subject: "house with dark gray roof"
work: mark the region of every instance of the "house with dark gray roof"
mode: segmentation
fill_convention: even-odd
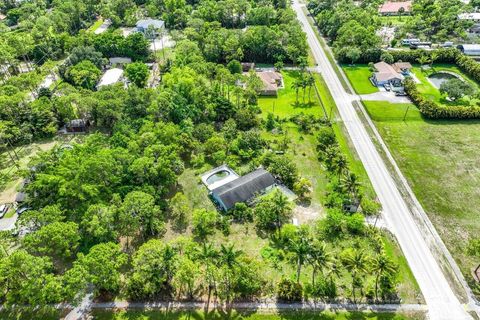
[[[262,168],[260,168],[247,174],[220,186],[211,191],[211,196],[220,207],[225,211],[232,209],[236,203],[243,202],[249,203],[258,195],[263,194],[277,185],[277,181],[269,172]]]

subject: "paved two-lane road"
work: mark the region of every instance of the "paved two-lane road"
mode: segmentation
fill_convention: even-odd
[[[457,298],[428,247],[426,242],[417,226],[407,205],[400,193],[386,165],[377,150],[352,104],[352,100],[342,85],[319,42],[303,10],[303,5],[294,0],[292,7],[295,11],[299,20],[302,24],[315,60],[318,65],[335,101],[341,117],[382,205],[384,217],[389,227],[395,234],[424,296],[429,309],[429,317],[433,320],[441,319],[452,320],[472,319]]]

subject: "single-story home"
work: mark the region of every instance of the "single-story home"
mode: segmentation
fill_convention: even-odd
[[[382,61],[375,64],[374,65],[376,72],[374,72],[372,79],[375,85],[380,86],[387,85],[391,85],[395,87],[400,87],[405,77],[401,73],[397,72],[395,68],[391,65]]]
[[[468,56],[480,56],[480,44],[461,44],[463,45],[458,45],[457,48],[458,49],[464,54]]]
[[[387,16],[388,15],[399,15],[403,7],[403,14],[409,14],[411,11],[412,5],[412,1],[388,1],[386,2],[380,6],[378,10],[379,14]]]
[[[155,31],[155,35],[156,37],[158,35],[158,31],[165,29],[165,25],[164,21],[156,19],[142,19],[144,20],[139,20],[136,24],[136,31],[145,34],[146,32],[149,28],[153,28]]]
[[[119,68],[111,68],[113,69],[108,69],[102,76],[98,84],[97,83],[97,88],[99,88],[103,86],[110,85],[114,84],[120,81],[121,81],[123,74],[123,70]]]
[[[235,204],[240,202],[249,203],[257,196],[265,193],[277,185],[277,181],[269,172],[262,168],[259,168],[243,176],[239,177],[212,190],[211,195],[212,197],[222,210],[227,211],[233,208]]]
[[[283,88],[283,79],[282,75],[278,72],[274,71],[258,71],[256,73],[262,81],[264,86],[262,90],[258,93],[261,95],[270,96],[275,96],[278,94],[278,90],[279,88]]]

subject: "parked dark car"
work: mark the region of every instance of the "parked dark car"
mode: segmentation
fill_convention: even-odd
[[[7,204],[3,204],[1,205],[0,206],[0,218],[3,218],[8,211],[10,206]]]

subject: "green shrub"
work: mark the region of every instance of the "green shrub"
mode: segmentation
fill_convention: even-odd
[[[303,289],[301,285],[301,284],[295,282],[295,281],[283,278],[280,282],[279,282],[277,290],[277,299],[281,301],[290,302],[302,301],[303,293]]]

